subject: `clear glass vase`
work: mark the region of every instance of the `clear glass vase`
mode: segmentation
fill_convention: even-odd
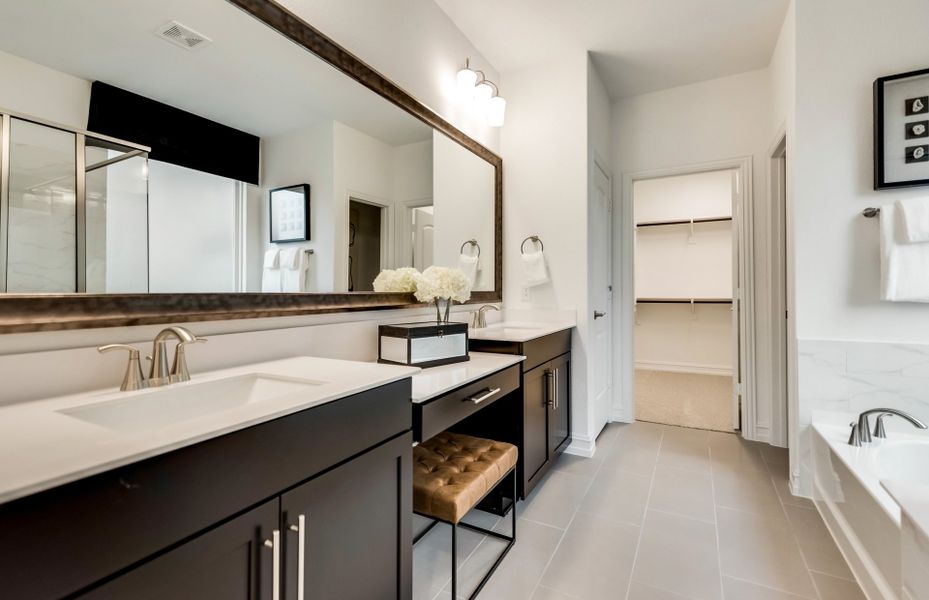
[[[449,323],[450,307],[453,301],[449,298],[436,298],[434,301],[436,308],[436,321],[439,323]]]

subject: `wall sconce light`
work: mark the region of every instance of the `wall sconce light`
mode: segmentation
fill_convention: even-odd
[[[500,96],[498,86],[484,76],[483,71],[471,69],[469,59],[466,59],[466,66],[457,72],[457,78],[458,92],[463,100],[473,102],[476,109],[484,114],[489,126],[500,127],[504,125],[506,101]]]

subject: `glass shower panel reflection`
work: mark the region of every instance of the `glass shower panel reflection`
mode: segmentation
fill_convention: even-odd
[[[87,137],[85,153],[86,219],[86,292],[91,293],[145,293],[149,291],[148,250],[148,162],[146,156],[131,149]]]
[[[11,122],[10,143],[9,205],[7,229],[7,272],[6,291],[12,293],[53,292],[61,293],[75,292],[77,287],[76,228],[76,179],[75,134],[13,118]]]

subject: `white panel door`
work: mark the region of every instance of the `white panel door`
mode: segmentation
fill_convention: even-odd
[[[612,211],[611,178],[595,163],[593,169],[594,187],[589,210],[590,264],[589,281],[592,352],[590,361],[592,368],[591,374],[593,406],[592,414],[594,435],[608,423],[612,401],[612,318],[609,310],[612,302]]]

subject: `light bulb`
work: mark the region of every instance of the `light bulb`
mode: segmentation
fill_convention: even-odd
[[[495,96],[488,101],[487,116],[487,122],[489,126],[496,127],[502,127],[504,123],[506,106],[506,101],[503,97]]]
[[[478,76],[476,72],[467,67],[458,71],[457,76],[457,84],[458,92],[462,99],[469,100],[473,99],[475,92],[475,86],[477,82]]]
[[[483,81],[474,88],[474,100],[476,108],[482,112],[487,110],[489,101],[490,101],[494,94],[494,89],[488,82]]]

